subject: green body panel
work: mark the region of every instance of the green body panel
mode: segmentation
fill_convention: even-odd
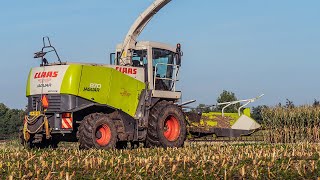
[[[145,84],[142,82],[135,79],[116,70],[112,68],[99,66],[86,66],[84,65],[82,69],[82,74],[81,81],[79,85],[79,92],[78,96],[88,99],[101,104],[105,104],[112,107],[119,109],[131,116],[135,116],[141,93],[144,88],[145,90]]]
[[[32,68],[29,72],[28,77],[26,88],[26,96],[29,96],[30,94],[30,84],[31,76]]]
[[[70,65],[64,75],[61,86],[60,91],[61,94],[67,94],[78,95],[79,91],[79,86],[81,79],[81,75],[83,66],[81,65]]]
[[[249,117],[251,117],[251,115],[250,108],[246,108],[243,110],[243,114]]]
[[[227,128],[231,128],[232,125],[237,121],[240,116],[239,117],[238,113],[224,113],[224,117],[222,117],[222,112],[211,112],[207,113],[202,113],[201,118],[199,122],[192,122],[192,125],[197,127],[214,128],[212,127]],[[250,117],[250,108],[247,108],[243,110],[243,114],[249,117]]]

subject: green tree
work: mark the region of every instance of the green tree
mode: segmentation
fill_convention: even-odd
[[[264,108],[268,108],[268,106],[264,105],[260,105],[256,107],[252,107],[252,112],[251,110],[252,114],[251,112],[251,117],[257,121],[257,122],[261,124],[263,120],[262,115],[261,113]]]
[[[11,109],[6,106],[2,103],[0,103],[0,138],[12,136],[16,135],[19,131],[20,126],[21,127],[23,122],[22,119],[24,115],[24,111],[22,110],[15,109]]]
[[[4,135],[6,130],[6,121],[5,117],[8,110],[8,108],[2,103],[0,103],[0,137]]]
[[[8,108],[2,103],[0,103],[0,117],[4,116],[8,110]]]
[[[196,112],[200,112],[207,113],[212,111],[211,107],[207,105],[203,104],[199,104],[196,108],[195,110]]]
[[[220,103],[235,101],[237,101],[238,100],[235,94],[235,93],[225,90],[224,89],[222,93],[221,93],[217,99],[217,102]],[[233,113],[237,112],[238,108],[240,107],[240,103],[236,103],[238,104],[230,105],[230,106],[226,108],[224,112]],[[222,109],[224,106],[225,105],[220,105],[215,108],[215,111],[222,111]]]
[[[295,107],[294,103],[292,103],[294,102],[289,100],[289,99],[286,99],[286,106],[285,107],[289,109],[291,109]]]

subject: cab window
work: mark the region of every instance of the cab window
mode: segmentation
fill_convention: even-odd
[[[139,66],[143,67],[146,63],[147,65],[147,50],[134,50],[132,60],[133,66],[134,66],[138,67]]]
[[[161,90],[171,90],[172,80],[169,79],[172,79],[173,73],[173,68],[175,67],[171,66],[174,64],[174,53],[168,50],[153,48],[153,67],[154,73],[156,76],[156,81],[155,83],[156,89]]]

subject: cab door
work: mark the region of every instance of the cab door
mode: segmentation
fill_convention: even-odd
[[[174,64],[174,59],[175,53],[168,50],[153,48],[152,51],[153,58],[152,63],[153,68],[154,88],[155,90],[168,91],[172,91],[173,87],[174,82],[175,83],[174,75],[173,71],[178,67]]]

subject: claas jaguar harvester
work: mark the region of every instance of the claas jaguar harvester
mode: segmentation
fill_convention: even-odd
[[[137,42],[137,38],[147,24],[157,12],[170,2],[170,0],[155,0],[138,18],[131,27],[122,44],[117,45],[115,53],[110,53],[110,64],[74,63],[61,61],[56,49],[52,46],[49,37],[43,37],[43,49],[34,55],[42,60],[41,65],[30,70],[26,90],[26,95],[28,99],[28,114],[25,118],[21,136],[22,143],[28,147],[55,147],[60,141],[79,142],[80,149],[88,149],[92,148],[101,149],[120,148],[124,147],[129,143],[143,143],[147,147],[182,147],[188,134],[215,134],[219,136],[233,136],[248,135],[261,126],[250,118],[250,113],[241,114],[241,112],[233,114],[204,114],[202,119],[201,113],[184,113],[184,106],[192,101],[179,104],[182,92],[175,90],[181,64],[182,53],[180,44],[174,47],[162,43],[146,41]],[[50,52],[55,53],[58,62],[49,63],[45,55]]]

